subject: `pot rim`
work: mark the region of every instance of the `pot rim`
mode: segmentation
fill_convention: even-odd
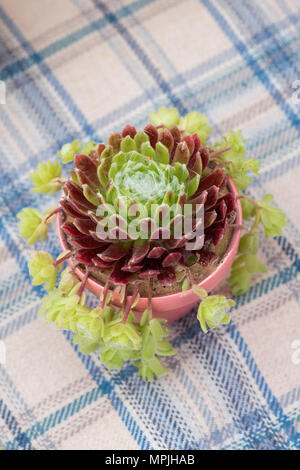
[[[200,281],[197,285],[200,287],[207,283],[221,272],[224,265],[230,257],[232,251],[237,250],[241,234],[242,214],[242,209],[240,199],[238,198],[239,194],[232,179],[228,177],[228,182],[227,184],[231,193],[235,196],[237,209],[236,220],[235,222],[238,226],[233,229],[233,233],[229,244],[224,255],[214,271]],[[190,289],[160,296],[156,296],[151,300],[159,301],[167,298],[171,301],[176,299],[179,295],[182,299],[190,297],[193,292],[191,287]],[[59,240],[63,250],[69,250],[65,235],[61,230],[62,220],[62,215],[59,211],[57,218],[57,228]],[[88,279],[89,284],[96,288],[104,289],[104,285],[100,282],[89,276]],[[80,274],[81,278],[85,274],[83,269],[79,267],[75,267],[75,272]],[[140,297],[139,302],[148,299],[148,297]],[[72,266],[71,260],[68,260],[69,265]]]

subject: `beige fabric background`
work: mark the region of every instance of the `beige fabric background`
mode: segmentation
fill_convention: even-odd
[[[300,78],[299,1],[153,0],[120,1],[64,0],[0,0],[1,46],[1,78],[6,84],[6,105],[0,105],[0,215],[0,338],[6,349],[6,363],[0,365],[0,444],[8,449],[199,449],[203,448],[258,449],[300,448],[300,393],[299,254],[300,106],[293,83]],[[106,138],[112,130],[119,130],[129,121],[137,127],[146,124],[148,113],[162,105],[179,107],[181,113],[196,110],[206,114],[213,129],[212,140],[232,129],[242,128],[248,140],[248,154],[262,161],[261,177],[253,182],[249,193],[258,198],[268,191],[274,194],[276,204],[287,213],[288,223],[282,237],[262,242],[261,255],[269,271],[257,277],[249,293],[238,300],[230,326],[212,331],[206,336],[201,333],[193,312],[170,329],[179,355],[169,361],[170,375],[150,384],[144,384],[129,365],[123,372],[109,372],[99,364],[96,355],[88,357],[79,354],[69,335],[45,324],[37,315],[41,303],[42,289],[32,288],[26,265],[30,251],[18,233],[16,215],[24,206],[43,207],[53,203],[47,198],[36,198],[30,191],[29,173],[39,162],[54,158],[62,144],[70,139]],[[59,249],[54,230],[46,247],[55,254]]]

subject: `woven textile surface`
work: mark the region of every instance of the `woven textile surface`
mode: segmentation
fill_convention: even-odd
[[[300,0],[121,0],[0,0],[1,78],[6,87],[6,104],[0,104],[0,363],[0,446],[11,449],[300,449],[300,92]],[[77,138],[104,140],[112,130],[118,131],[129,122],[137,127],[145,125],[150,112],[162,105],[177,107],[182,114],[194,110],[207,114],[214,141],[231,129],[243,128],[249,155],[262,161],[261,176],[250,185],[250,194],[260,199],[267,191],[275,195],[275,204],[286,212],[288,223],[280,237],[262,242],[261,257],[268,267],[268,273],[256,277],[249,293],[237,299],[231,323],[204,334],[200,329],[194,311],[171,327],[172,342],[178,355],[166,360],[170,374],[151,383],[144,383],[129,364],[121,372],[105,370],[95,355],[83,356],[72,342],[71,335],[46,324],[38,315],[44,289],[32,287],[27,265],[30,249],[19,235],[16,215],[25,205],[41,209],[55,205],[54,198],[33,195],[29,175],[39,162],[53,159],[63,143]],[[54,256],[60,252],[56,232],[53,228],[46,245]],[[227,292],[225,282],[217,292]]]

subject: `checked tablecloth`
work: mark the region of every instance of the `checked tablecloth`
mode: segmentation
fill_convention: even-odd
[[[0,381],[0,446],[12,449],[300,449],[300,441],[300,161],[300,0],[122,0],[0,0],[1,60],[1,79],[6,87],[6,104],[0,104],[0,327],[1,352]],[[242,128],[248,140],[248,154],[262,162],[261,178],[253,180],[249,193],[259,198],[268,191],[274,194],[276,204],[287,213],[288,224],[282,236],[262,243],[261,255],[269,271],[257,277],[250,291],[238,300],[229,325],[203,335],[193,312],[171,327],[173,342],[178,351],[177,357],[167,360],[171,374],[147,385],[136,375],[134,367],[128,366],[121,372],[110,372],[97,363],[97,356],[82,356],[73,344],[70,335],[47,325],[38,315],[44,290],[32,287],[27,268],[29,248],[18,233],[16,215],[25,205],[40,209],[53,204],[49,196],[33,196],[28,175],[38,162],[52,159],[63,143],[75,139],[105,139],[112,130],[119,130],[128,122],[140,127],[146,123],[149,112],[163,105],[177,107],[181,113],[196,110],[208,115],[215,139],[232,129]],[[54,229],[46,245],[54,256],[60,251]],[[225,283],[219,290],[226,291]]]

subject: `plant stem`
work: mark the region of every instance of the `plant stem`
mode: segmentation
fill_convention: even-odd
[[[125,309],[124,315],[122,321],[125,325],[126,322],[132,306],[134,303],[140,290],[142,283],[139,283],[136,288],[132,296],[128,302]]]
[[[216,158],[214,157],[218,156],[223,153],[231,149],[230,145],[229,147],[224,148],[216,150],[217,151],[212,152],[209,156],[211,158]]]
[[[50,214],[45,217],[44,222],[45,223],[47,223],[49,219],[58,213],[62,211],[62,208],[61,207],[57,207],[57,208],[50,213]]]
[[[108,280],[110,279],[108,279],[104,287],[103,292],[103,297],[101,302],[100,303],[100,308],[104,308],[108,292],[109,288],[110,281]]]
[[[148,303],[147,308],[148,306],[149,317],[152,318],[152,305],[153,287],[153,279],[151,278],[149,278],[148,295]]]
[[[193,277],[191,272],[189,268],[187,267],[185,267],[185,270],[187,274],[189,280],[191,284],[191,285],[196,284],[197,284]]]
[[[55,181],[57,183],[61,184],[62,185],[68,181],[68,179],[66,178],[57,178],[52,181]]]
[[[70,252],[65,255],[65,256],[61,258],[56,261],[55,260],[54,266],[56,267],[60,264],[64,262],[64,261],[68,259],[72,256],[72,252],[70,250]]]
[[[249,232],[252,230],[250,229],[246,226],[242,224],[228,224],[227,227],[236,228],[244,229],[245,230]]]
[[[238,199],[244,199],[246,200],[256,207],[259,208],[259,206],[257,202],[249,196],[244,194],[240,194],[240,195],[235,198]]]
[[[88,279],[89,273],[90,273],[88,269],[87,269],[85,273],[84,278],[82,279],[80,287],[78,291],[78,295],[80,298],[84,290]]]

